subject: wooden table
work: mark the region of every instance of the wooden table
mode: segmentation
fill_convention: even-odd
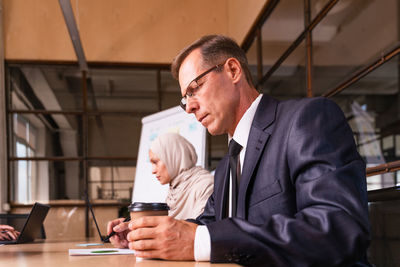
[[[69,256],[68,249],[89,248],[108,248],[112,247],[109,243],[104,246],[78,247],[76,244],[83,243],[90,243],[94,240],[84,241],[55,241],[45,240],[47,241],[14,245],[8,245],[0,246],[0,267],[60,267],[69,266],[98,267],[105,266],[109,267],[118,266],[129,267],[133,266],[138,267],[165,267],[163,266],[176,267],[193,266],[197,267],[220,266],[238,266],[233,264],[212,264],[208,262],[199,262],[189,261],[183,262],[175,261],[153,260],[138,259],[133,255],[115,255],[93,256]]]

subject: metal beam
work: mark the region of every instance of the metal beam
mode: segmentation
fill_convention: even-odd
[[[327,97],[332,97],[349,87],[371,72],[384,64],[399,54],[400,54],[400,45],[399,43],[396,47],[389,52],[381,56],[377,59],[371,64],[367,66],[362,69],[357,71],[348,79],[343,82],[335,88],[323,94],[322,95],[322,96]]]
[[[84,157],[86,158],[88,154],[88,125],[87,104],[87,80],[86,75],[88,71],[88,67],[85,56],[80,37],[78,29],[76,23],[71,5],[70,0],[59,0],[60,6],[62,10],[67,27],[71,38],[78,61],[80,69],[82,73],[82,101],[84,114],[82,119],[83,119],[82,125],[83,131],[82,140]],[[88,163],[86,159],[83,164],[83,175],[84,189],[88,191]],[[88,205],[86,205],[85,214],[85,236],[89,238],[89,214]]]
[[[312,69],[313,65],[312,58],[312,31],[307,31],[306,34],[305,38],[306,46],[305,52],[306,56],[306,60],[305,64],[306,68],[306,91],[307,97],[313,97],[312,80],[313,76],[312,75]],[[310,0],[304,0],[304,21],[305,27],[306,29],[309,25],[311,21],[311,7]]]
[[[257,59],[257,81],[261,80],[263,75],[263,66],[262,47],[262,35],[261,28],[258,28],[256,32],[257,36],[256,37]],[[261,88],[260,89],[261,91]]]
[[[7,174],[7,154],[8,150],[7,141],[7,131],[6,120],[7,122],[6,113],[6,94],[5,87],[4,54],[4,49],[3,26],[3,2],[4,1],[0,0],[0,108],[0,132],[2,133],[0,137],[0,212],[4,212],[3,205],[9,202],[11,189],[10,186],[10,180]]]
[[[242,43],[241,48],[246,52],[248,51],[252,44],[256,36],[257,29],[261,29],[265,22],[269,17],[279,2],[281,0],[267,0],[265,4],[259,15],[256,19],[253,25],[247,34]]]
[[[262,79],[258,81],[257,86],[262,86],[264,82],[266,82],[272,75],[300,44],[305,38],[307,33],[312,31],[328,13],[334,6],[339,0],[330,0],[324,7],[315,17],[306,28],[297,38],[287,49],[262,78]]]
[[[78,61],[79,65],[81,71],[88,71],[88,67],[85,56],[80,37],[79,33],[73,12],[71,5],[70,0],[59,0],[60,5],[69,33]]]

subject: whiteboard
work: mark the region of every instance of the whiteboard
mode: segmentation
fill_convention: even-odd
[[[142,120],[142,126],[136,170],[132,199],[132,202],[165,202],[168,191],[168,185],[161,185],[154,175],[151,172],[151,164],[149,160],[148,152],[152,141],[162,134],[169,132],[175,132],[180,134],[193,144],[198,156],[197,165],[204,167],[206,154],[206,128],[199,123],[193,114],[188,114],[179,106],[144,117]]]

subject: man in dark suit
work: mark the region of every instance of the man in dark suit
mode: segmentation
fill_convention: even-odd
[[[225,156],[219,164],[215,173],[214,192],[208,201],[203,214],[190,222],[180,221],[165,217],[143,217],[130,223],[130,234],[125,231],[130,248],[135,249],[138,257],[208,260],[215,262],[232,262],[244,265],[291,266],[361,266],[367,263],[365,258],[369,240],[369,233],[365,173],[365,165],[357,152],[352,133],[339,107],[332,101],[322,98],[313,98],[280,102],[266,95],[260,95],[252,84],[245,54],[232,39],[218,35],[203,37],[185,49],[176,57],[172,66],[173,75],[178,78],[183,96],[181,106],[189,113],[193,113],[212,135],[228,133],[231,139],[229,147],[230,155]],[[112,242],[117,245],[125,239],[121,232]]]

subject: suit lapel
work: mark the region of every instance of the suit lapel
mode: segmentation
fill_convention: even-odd
[[[215,188],[215,200],[216,206],[218,209],[216,211],[216,218],[217,220],[221,220],[226,217],[228,205],[227,203],[229,192],[229,178],[228,174],[229,170],[229,161],[227,156],[225,156],[220,163],[223,169],[222,168],[221,172],[215,173],[215,183],[216,181]]]
[[[266,95],[263,95],[256,112],[253,120],[247,144],[246,151],[239,190],[237,212],[237,217],[245,219],[246,217],[246,209],[245,202],[248,186],[252,178],[255,167],[259,161],[270,135],[269,128],[275,119],[278,101]]]

